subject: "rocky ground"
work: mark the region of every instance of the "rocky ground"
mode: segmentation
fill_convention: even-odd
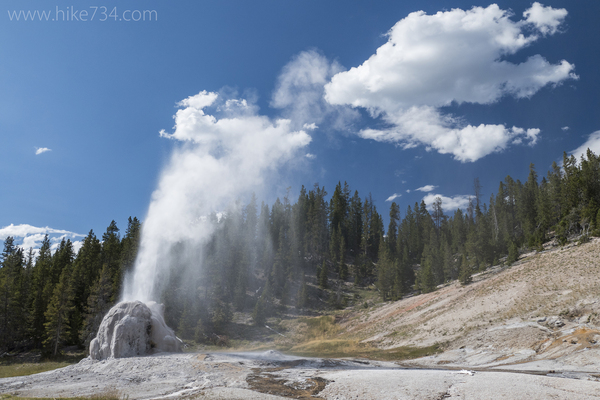
[[[66,397],[112,392],[133,399],[201,398],[224,399],[324,398],[331,399],[600,399],[600,239],[593,239],[590,243],[549,248],[543,252],[526,254],[513,266],[498,266],[475,276],[472,284],[464,287],[456,283],[445,285],[434,292],[364,309],[348,309],[338,315],[339,326],[335,333],[336,338],[357,340],[383,349],[404,346],[422,347],[438,344],[445,350],[435,355],[404,362],[387,362],[364,360],[307,358],[288,356],[275,351],[252,353],[183,353],[94,361],[89,358],[65,368],[32,376],[0,379],[0,393],[12,393],[25,396]]]
[[[462,286],[456,282],[443,286],[434,292],[384,304],[374,310],[350,312],[345,315],[342,324],[345,328],[343,334],[384,349],[402,346],[428,346],[440,343],[446,350],[444,354],[419,360],[418,365],[496,367],[548,360],[562,363],[576,369],[597,368],[600,352],[600,238],[585,244],[551,248],[539,253],[527,253],[514,266],[497,266],[474,276],[473,284]]]
[[[178,398],[223,399],[280,399],[284,398],[309,399],[314,398],[337,399],[563,399],[596,399],[600,397],[600,384],[592,374],[587,379],[561,379],[558,372],[550,375],[496,371],[444,370],[406,368],[396,363],[359,360],[336,360],[287,356],[275,351],[256,353],[168,354],[97,361],[86,359],[77,364],[61,369],[26,377],[8,378],[0,380],[0,392],[24,396],[65,397],[109,393],[132,399],[173,399]]]

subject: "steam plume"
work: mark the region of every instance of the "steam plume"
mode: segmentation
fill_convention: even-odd
[[[243,99],[221,99],[217,93],[203,91],[180,102],[175,117],[174,133],[160,132],[161,136],[183,142],[173,153],[167,166],[162,173],[157,188],[153,194],[143,226],[139,253],[132,273],[126,277],[121,301],[139,300],[145,302],[157,299],[170,267],[173,252],[178,251],[177,258],[187,258],[196,270],[200,267],[201,257],[198,253],[214,231],[214,224],[208,216],[212,213],[222,212],[235,200],[257,190],[264,184],[266,177],[294,157],[299,149],[307,145],[312,139],[304,130],[292,131],[289,119],[272,120],[265,116],[258,115],[257,108]],[[204,111],[209,108],[215,111],[211,115]]]

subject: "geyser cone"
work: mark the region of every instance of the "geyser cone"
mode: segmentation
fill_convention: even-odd
[[[103,319],[96,337],[90,344],[90,355],[93,360],[100,360],[111,358],[116,358],[140,356],[162,351],[169,352],[176,352],[181,350],[181,342],[175,335],[173,330],[166,325],[163,314],[165,307],[154,302],[150,302],[146,304],[139,301],[120,302],[112,308]]]

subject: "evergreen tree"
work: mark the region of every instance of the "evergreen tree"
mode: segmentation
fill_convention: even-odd
[[[270,285],[268,280],[255,306],[252,314],[252,318],[256,326],[264,326],[265,322],[271,311],[270,302],[271,304],[271,296]]]
[[[393,282],[393,262],[390,256],[390,252],[387,244],[383,241],[381,241],[377,266],[377,285],[383,301],[388,301],[391,297],[391,293]]]
[[[45,313],[48,305],[49,299],[46,288],[51,288],[47,284],[49,280],[50,272],[52,264],[52,259],[50,247],[50,241],[47,234],[45,235],[38,253],[35,264],[32,271],[32,286],[30,294],[30,316],[31,320],[30,324],[31,336],[35,347],[40,348],[45,337]]]
[[[4,249],[1,255],[0,272],[0,349],[7,350],[14,348],[18,342],[22,341],[25,337],[25,326],[22,322],[26,319],[27,313],[23,300],[27,297],[24,270],[24,259],[22,250],[14,245],[14,238],[9,236],[4,240]]]
[[[362,202],[358,193],[356,190],[350,201],[349,214],[348,242],[347,245],[348,249],[352,255],[355,257],[360,254],[363,224],[363,211]]]
[[[444,220],[444,215],[442,205],[442,200],[440,196],[437,196],[434,200],[434,201],[432,205],[432,216],[434,223],[435,227],[438,231],[441,229],[443,218]]]
[[[118,275],[115,280],[119,282],[119,287],[123,277],[133,269],[134,263],[138,252],[139,246],[141,223],[136,217],[128,217],[128,224],[125,235],[121,243],[120,264]]]
[[[71,290],[73,295],[73,308],[68,318],[69,326],[68,330],[70,334],[69,343],[81,344],[81,334],[83,327],[89,298],[91,290],[98,278],[102,267],[101,250],[101,246],[100,242],[91,230],[84,240],[82,245],[74,261],[72,270],[69,290]]]
[[[511,265],[513,263],[517,261],[519,256],[519,252],[516,243],[512,242],[509,247],[508,255],[507,260],[507,264]]]
[[[345,259],[346,248],[345,243],[343,236],[341,238],[340,245],[340,249],[339,251],[340,255],[338,271],[340,279],[344,281],[345,280],[347,279],[348,275],[348,268]]]
[[[51,299],[45,314],[45,318],[46,322],[44,324],[46,336],[43,342],[47,349],[55,357],[58,353],[59,345],[68,340],[69,329],[69,316],[73,309],[73,294],[70,283],[71,267],[69,264],[63,269],[58,283],[55,288]]]
[[[443,272],[445,279],[450,280],[457,279],[458,275],[458,271],[455,264],[453,255],[451,250],[451,246],[448,243],[444,236],[442,239],[441,257],[442,257]]]
[[[472,282],[472,271],[471,267],[468,263],[466,256],[463,253],[459,269],[459,280],[462,285],[466,285]]]
[[[417,280],[417,285],[420,290],[424,293],[428,293],[433,291],[436,289],[435,278],[433,272],[432,273],[431,258],[426,256],[422,261],[421,266]]]
[[[328,271],[327,264],[324,260],[323,262],[319,273],[319,287],[322,289],[327,289],[328,287]]]
[[[88,301],[83,329],[80,338],[86,348],[89,347],[89,344],[96,335],[99,327],[105,314],[109,311],[113,304],[111,299],[113,295],[113,280],[108,264],[104,264],[98,279],[92,288]]]
[[[296,306],[298,309],[302,309],[306,307],[307,307],[308,303],[308,286],[307,286],[305,274],[303,272],[302,277],[302,279],[299,292],[298,293]]]
[[[389,252],[389,256],[393,259],[398,257],[397,243],[398,237],[398,228],[400,217],[400,213],[399,206],[394,202],[391,203],[389,216],[390,220],[388,227],[387,235],[386,239]]]
[[[113,219],[102,238],[102,259],[103,269],[106,268],[106,272],[110,277],[111,282],[110,297],[110,301],[115,303],[119,295],[122,281],[121,264],[120,266],[121,256],[121,242],[118,228],[115,221]]]

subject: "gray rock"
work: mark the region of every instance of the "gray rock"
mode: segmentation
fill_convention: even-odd
[[[555,321],[554,324],[555,327],[559,328],[565,325],[565,323],[561,320],[559,319]]]
[[[160,351],[174,352],[180,350],[180,341],[176,337],[172,329],[168,327],[164,321],[163,315],[164,307],[153,302],[146,304],[139,301],[117,303],[103,319],[96,337],[90,344],[90,357],[95,360],[140,356]]]

